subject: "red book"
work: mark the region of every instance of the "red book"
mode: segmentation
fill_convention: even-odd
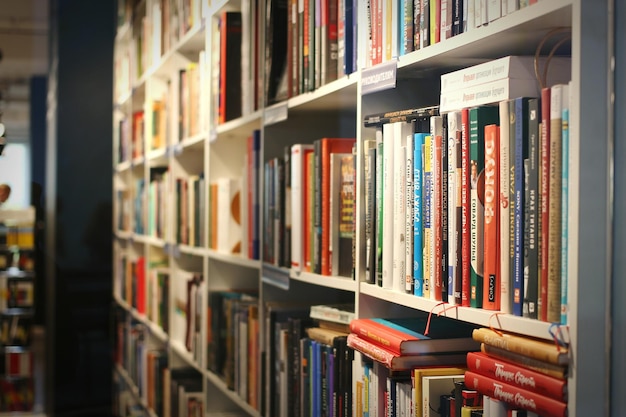
[[[145,257],[139,257],[137,261],[136,272],[136,287],[137,297],[136,306],[137,312],[141,314],[145,314],[145,291],[146,287],[145,276]]]
[[[321,138],[319,147],[320,151],[319,158],[320,169],[321,187],[321,197],[319,206],[321,210],[321,246],[320,250],[321,272],[322,275],[331,275],[331,270],[330,253],[329,248],[331,243],[330,238],[331,234],[330,229],[330,208],[329,204],[330,198],[330,181],[331,177],[330,162],[330,155],[333,153],[351,153],[355,142],[355,138]]]
[[[313,243],[314,207],[314,190],[315,186],[314,171],[314,152],[310,152],[306,154],[304,175],[305,175],[306,188],[304,205],[305,209],[304,238],[303,250],[304,268],[307,272],[313,272],[313,259],[312,255],[313,249],[312,241]]]
[[[484,256],[483,309],[492,310],[500,310],[500,285],[499,258],[499,180],[499,129],[497,125],[493,124],[485,126],[485,176],[484,235]]]
[[[567,402],[567,380],[555,378],[519,365],[512,362],[504,361],[498,358],[491,357],[481,352],[469,352],[467,356],[467,363],[468,369],[485,376],[552,398],[559,401]]]
[[[465,360],[466,353],[436,354],[412,355],[401,356],[361,338],[352,332],[347,338],[347,345],[374,360],[381,363],[391,370],[410,370],[418,367],[431,366],[442,366],[447,365],[462,366]]]
[[[350,321],[350,331],[362,338],[397,355],[418,355],[447,352],[465,352],[480,349],[480,344],[471,338],[472,326],[438,319],[431,320],[430,328],[428,336],[423,334],[426,328],[428,318],[406,318],[386,319],[382,318],[358,319]]]
[[[539,394],[535,392],[529,391],[468,370],[465,374],[465,383],[467,387],[477,390],[480,393],[522,409],[529,410],[543,417],[563,417],[567,416],[567,404]]]
[[[548,261],[549,253],[548,249],[549,233],[549,178],[550,156],[550,98],[551,100],[550,88],[543,88],[541,92],[541,119],[540,158],[540,196],[541,204],[540,227],[540,249],[541,247],[540,262],[541,265],[539,274],[540,288],[538,300],[539,319],[543,321],[547,321],[547,303],[548,281]]]
[[[461,111],[462,123],[461,155],[462,159],[462,176],[461,183],[462,189],[461,193],[462,221],[462,232],[461,237],[462,241],[461,250],[461,275],[462,289],[461,293],[462,301],[460,305],[470,307],[470,261],[471,257],[470,234],[470,157],[469,120],[469,110],[466,108]]]

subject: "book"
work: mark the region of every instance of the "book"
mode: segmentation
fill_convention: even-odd
[[[504,402],[513,406],[532,411],[542,416],[555,417],[563,417],[567,416],[567,404],[522,388],[517,387],[485,376],[468,370],[465,374],[465,384],[469,387],[476,389],[479,392]]]
[[[550,103],[551,91],[549,87],[541,89],[541,106],[540,157],[539,176],[540,189],[539,193],[540,205],[540,214],[538,222],[540,234],[539,241],[540,254],[539,261],[539,290],[537,303],[538,313],[538,318],[543,321],[547,321],[548,268],[549,256],[549,208],[550,188],[549,176],[550,168]]]
[[[469,130],[470,126],[469,119],[469,109],[466,108],[461,111],[461,215],[462,219],[461,228],[461,270],[459,275],[461,283],[461,306],[470,307],[471,246],[471,221],[470,217],[471,211],[471,194],[470,171],[470,137]]]
[[[557,346],[554,342],[548,342],[503,332],[497,332],[491,329],[485,328],[479,328],[472,331],[472,338],[476,341],[517,353],[557,365],[565,365],[569,363],[568,348],[566,347]]]
[[[501,279],[499,269],[499,195],[499,164],[499,129],[497,124],[485,125],[485,151],[484,184],[484,280],[482,308],[489,310],[500,310],[500,295]]]
[[[462,116],[461,112],[454,112],[448,114],[448,216],[448,293],[449,295],[448,302],[452,304],[462,304],[462,279],[461,275],[462,267],[462,142]]]
[[[376,284],[376,224],[377,221],[376,216],[377,213],[376,200],[376,140],[372,139],[364,141],[364,164],[365,200],[366,219],[365,224],[366,253],[365,257],[366,261],[366,274],[365,281],[371,284]]]
[[[320,327],[310,327],[306,329],[306,333],[309,338],[320,343],[331,346],[334,344],[334,340],[339,337],[345,337],[349,334],[346,333]]]
[[[424,334],[427,324],[427,318],[362,318],[353,320],[350,324],[350,330],[361,338],[369,341],[399,355],[417,355],[431,353],[479,350],[479,345],[472,340],[471,334],[473,327],[467,324],[462,324],[440,319],[436,320],[431,319],[429,335]]]
[[[414,173],[413,184],[414,195],[413,208],[413,213],[414,217],[413,222],[413,269],[412,273],[413,277],[413,292],[415,296],[423,296],[423,275],[424,271],[423,264],[423,243],[424,239],[423,232],[423,208],[424,210],[423,197],[424,163],[423,150],[426,133],[415,133],[414,138],[413,175]]]
[[[305,218],[304,214],[306,206],[306,186],[305,182],[306,154],[313,152],[313,145],[296,144],[291,147],[291,208],[292,223],[291,258],[291,267],[298,271],[303,269],[305,229]]]
[[[510,133],[510,121],[514,119],[514,115],[511,117],[509,112],[510,100],[504,100],[499,103],[500,136],[499,139],[499,200],[499,258],[500,290],[501,295],[500,302],[500,311],[507,313],[511,313],[510,298],[510,219],[510,207],[512,203],[509,195],[511,182],[510,177],[511,168]]]
[[[498,122],[498,107],[481,106],[469,109],[470,169],[470,245],[471,249],[470,256],[470,307],[482,307],[483,295],[484,253],[484,204],[485,194],[484,163],[485,145],[484,126]]]
[[[265,90],[266,104],[271,105],[286,99],[288,96],[288,86],[287,79],[288,75],[287,66],[287,28],[288,24],[287,7],[287,1],[272,0],[267,2],[264,15],[265,21],[265,65],[267,70],[265,77]]]
[[[558,379],[566,379],[568,374],[568,367],[564,365],[556,365],[513,352],[493,346],[482,343],[481,346],[481,351],[489,356],[518,364],[527,368]]]
[[[382,165],[383,175],[382,181],[383,197],[381,201],[383,207],[382,212],[383,216],[382,221],[382,236],[381,240],[382,248],[382,284],[383,288],[394,289],[393,280],[394,242],[394,205],[395,197],[394,178],[395,142],[394,138],[395,132],[393,123],[387,123],[382,126],[383,134],[384,149]]]
[[[563,379],[552,377],[542,373],[525,367],[518,364],[489,356],[481,352],[469,352],[467,356],[467,365],[468,369],[475,372],[506,383],[544,395],[562,402],[567,402],[568,397],[567,392],[567,381]]]
[[[338,204],[336,210],[332,214],[337,216],[337,223],[331,226],[331,233],[333,237],[332,247],[331,262],[332,275],[347,277],[352,277],[353,262],[354,258],[353,253],[353,237],[356,206],[355,175],[354,154],[333,154],[333,156],[338,155],[342,155],[339,159],[339,184],[338,195],[331,196],[331,200],[338,197]]]
[[[536,82],[536,78],[534,66],[535,56],[507,56],[441,75],[441,92],[465,90],[463,89],[507,78],[517,80],[530,80]],[[567,57],[554,57],[550,61],[550,72],[548,80],[548,85],[558,82],[559,77],[569,77],[571,70],[571,58]],[[545,57],[540,57],[539,66],[542,68],[546,61]]]
[[[364,127],[378,127],[388,123],[401,122],[408,122],[418,120],[422,120],[427,121],[432,116],[439,115],[439,105],[424,107],[414,108],[377,113],[369,114],[364,117]]]
[[[464,380],[464,374],[462,371],[461,373],[449,375],[423,375],[421,383],[422,387],[421,391],[422,399],[421,404],[422,416],[424,417],[441,415],[434,410],[441,410],[444,400],[442,398],[454,391],[455,381]],[[416,391],[416,396],[418,395]]]
[[[366,356],[380,363],[389,369],[393,371],[409,370],[420,366],[451,365],[462,365],[466,357],[465,353],[436,354],[410,355],[400,356],[366,340],[361,338],[352,332],[348,335],[347,342],[348,346],[360,352]]]
[[[241,67],[242,19],[241,12],[229,11],[224,11],[220,17],[220,58],[219,81],[221,86],[228,86],[228,88],[223,87],[219,89],[220,92],[218,114],[218,122],[223,123],[238,117],[242,115],[241,90]]]
[[[312,305],[310,308],[310,317],[314,319],[321,320],[331,321],[342,324],[349,324],[355,317],[354,303],[343,303],[341,304],[324,304]]]

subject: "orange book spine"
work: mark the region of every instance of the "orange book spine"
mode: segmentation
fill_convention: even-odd
[[[312,239],[313,227],[314,183],[314,152],[310,152],[306,154],[304,171],[306,188],[304,195],[305,199],[303,206],[305,207],[305,218],[303,238],[304,239],[303,246],[304,269],[308,272],[312,272]]]
[[[499,167],[499,130],[497,124],[485,125],[485,194],[484,227],[484,267],[483,308],[489,310],[500,310],[500,292],[499,251],[499,183],[498,179]]]

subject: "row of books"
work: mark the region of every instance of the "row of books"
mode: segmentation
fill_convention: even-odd
[[[198,0],[162,0],[151,3],[150,8],[146,7],[146,3],[135,2],[128,0],[117,9],[122,11],[120,20],[123,25],[128,25],[131,38],[123,49],[115,56],[116,80],[115,92],[117,98],[129,93],[135,82],[184,36],[192,29],[200,26],[202,21],[201,11],[202,3]]]
[[[376,126],[376,140],[365,141],[366,208],[368,251],[368,281],[385,287],[451,303],[500,311],[556,322],[565,322],[566,309],[567,168],[568,109],[567,84],[558,84],[542,90],[543,99],[527,97],[508,99],[495,103],[432,115],[433,107],[366,117],[365,126]]]
[[[380,0],[371,0],[360,6],[366,8],[367,23],[366,36],[366,67],[372,66],[443,41],[452,37],[486,25],[506,15],[537,2],[539,0],[467,0],[463,1],[443,0],[402,1]]]
[[[34,252],[33,247],[24,248],[12,246],[12,247],[7,246],[4,248],[0,248],[0,271],[23,273],[33,273],[35,265]]]
[[[17,247],[25,249],[29,249],[34,247],[35,238],[34,227],[34,222],[24,222],[5,224],[0,223],[0,245],[2,246]]]
[[[356,140],[349,138],[321,138],[310,144],[299,144],[285,148],[284,157],[278,157],[265,162],[265,201],[263,214],[265,231],[264,250],[264,261],[276,265],[319,274],[351,277],[353,273],[353,244],[355,201],[355,160],[353,152]]]
[[[21,309],[30,309],[34,308],[34,278],[15,277],[7,276],[5,277],[0,277],[0,312],[10,309],[16,308]]]

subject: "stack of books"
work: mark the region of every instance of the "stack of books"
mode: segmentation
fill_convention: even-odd
[[[489,416],[499,416],[491,411],[502,410],[505,414],[512,409],[528,411],[525,415],[558,416],[567,416],[567,372],[569,359],[568,348],[554,343],[508,333],[498,332],[491,329],[481,328],[473,332],[474,341],[481,342],[481,352],[472,352],[467,354],[467,366],[468,370],[465,374],[465,385],[483,395],[483,406],[491,408]]]
[[[408,370],[424,366],[449,365],[465,364],[467,352],[479,350],[479,344],[472,338],[471,334],[473,327],[467,324],[456,322],[443,318],[432,318],[429,324],[427,316],[417,318],[363,318],[350,321],[350,333],[347,340],[348,345],[368,357],[383,364],[392,371]]]

